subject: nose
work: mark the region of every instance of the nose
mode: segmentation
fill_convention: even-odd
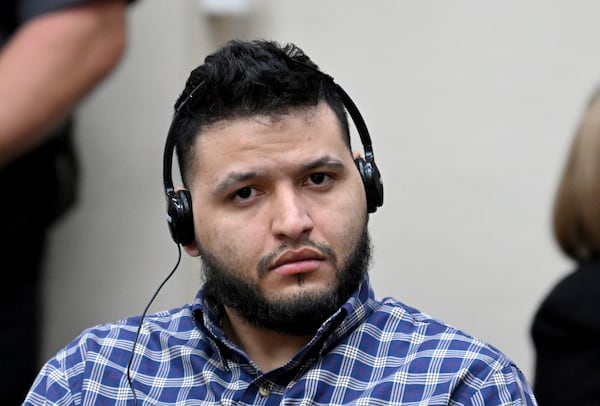
[[[310,217],[306,202],[302,198],[297,191],[292,188],[278,191],[273,197],[272,214],[272,232],[277,238],[297,241],[308,235],[314,226],[312,218]]]

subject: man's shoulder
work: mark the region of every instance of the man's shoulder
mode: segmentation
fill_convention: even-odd
[[[173,336],[192,338],[190,336],[195,329],[190,304],[180,307],[144,315],[143,320],[141,315],[130,316],[113,322],[99,324],[84,330],[68,344],[58,356],[68,357],[74,355],[83,359],[87,358],[92,354],[99,352],[107,353],[114,348],[129,348],[135,343],[140,346],[146,346],[158,337]]]
[[[406,347],[406,351],[413,352],[412,356],[419,354],[430,354],[435,350],[444,350],[439,352],[454,357],[467,357],[471,359],[480,359],[491,364],[495,363],[502,367],[512,364],[511,360],[500,350],[491,344],[427,313],[403,303],[393,298],[388,297],[375,302],[377,304],[373,311],[365,321],[365,326],[369,329],[377,329],[379,336],[388,340],[409,343]]]
[[[123,318],[114,322],[99,324],[84,331],[84,333],[95,332],[125,330],[131,330],[134,326],[136,330],[142,320],[142,331],[165,330],[179,331],[177,327],[183,328],[193,321],[191,308],[191,304],[187,304],[180,307],[163,310],[143,315],[136,315]]]
[[[340,340],[322,360],[322,369],[331,370],[335,367],[337,374],[359,381],[359,377],[364,377],[372,389],[369,393],[380,401],[404,402],[412,404],[484,404],[479,401],[482,397],[495,404],[535,404],[531,388],[520,370],[506,355],[492,345],[453,326],[392,298],[385,298],[381,300],[369,300],[365,316],[345,338]],[[337,367],[340,359],[344,360],[342,368]]]

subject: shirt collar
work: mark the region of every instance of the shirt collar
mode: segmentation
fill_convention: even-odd
[[[356,290],[341,307],[322,324],[308,344],[299,352],[292,362],[296,360],[300,362],[306,354],[317,351],[319,356],[325,352],[338,340],[351,332],[367,318],[374,309],[374,292],[367,274]],[[208,303],[204,296],[204,290],[200,289],[196,296],[192,309],[197,328],[207,333],[220,356],[223,365],[227,365],[224,359],[225,355],[224,350],[228,351],[240,352],[241,350],[226,337],[220,323],[220,312]]]

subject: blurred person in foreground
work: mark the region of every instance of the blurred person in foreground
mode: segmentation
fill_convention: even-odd
[[[0,187],[2,194],[0,201],[0,230],[2,237],[0,248],[0,267],[10,282],[4,284],[0,298],[1,316],[0,345],[4,351],[0,364],[0,399],[3,404],[21,404],[39,368],[39,354],[40,298],[39,285],[43,270],[44,254],[48,229],[75,203],[77,192],[77,162],[73,140],[73,123],[71,114],[81,100],[112,71],[122,56],[126,41],[125,16],[126,2],[122,0],[2,0],[0,4]]]
[[[571,144],[554,200],[553,223],[554,237],[563,254],[573,261],[573,269],[556,284],[540,304],[532,323],[531,332],[536,354],[535,363],[534,388],[541,405],[547,406],[558,405],[600,405],[600,87],[592,96],[582,116]]]
[[[168,219],[173,240],[191,256],[200,257],[204,281],[194,301],[173,309],[88,328],[45,364],[27,397],[26,405],[115,404],[164,405],[235,404],[320,405],[365,404],[537,405],[531,389],[519,368],[498,349],[391,298],[376,299],[368,275],[372,249],[368,228],[369,216],[383,204],[383,187],[364,120],[349,96],[296,45],[261,40],[229,42],[192,71],[175,106],[175,114],[165,142],[164,180]],[[348,112],[359,132],[365,155],[352,151]],[[176,151],[184,185],[176,189],[171,181],[171,159]]]

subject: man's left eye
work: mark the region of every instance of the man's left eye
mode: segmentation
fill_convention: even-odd
[[[311,183],[317,185],[319,185],[325,182],[329,177],[330,176],[324,173],[312,173],[309,178]]]

